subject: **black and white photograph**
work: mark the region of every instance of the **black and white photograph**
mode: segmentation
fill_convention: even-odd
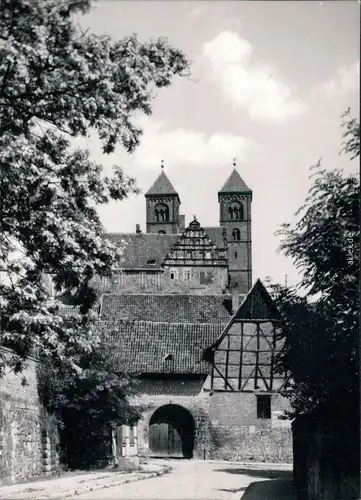
[[[360,0],[0,0],[0,500],[360,500],[360,199]]]

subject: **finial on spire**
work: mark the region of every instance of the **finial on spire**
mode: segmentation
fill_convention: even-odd
[[[197,221],[196,215],[193,215],[194,219],[194,221]]]
[[[233,158],[233,166],[236,167],[236,158]]]
[[[164,169],[164,160],[161,160],[161,169]]]

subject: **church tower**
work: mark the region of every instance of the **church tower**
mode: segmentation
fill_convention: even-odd
[[[146,201],[146,233],[175,234],[179,233],[180,227],[180,222],[179,207],[181,203],[178,194],[164,172],[162,164],[162,171],[152,186],[145,195]]]
[[[252,285],[252,256],[251,233],[251,214],[252,192],[245,183],[235,168],[229,178],[218,193],[218,199],[220,207],[220,226],[226,229],[228,248],[229,278],[229,286],[231,290],[238,290],[238,294],[246,294],[250,289]]]

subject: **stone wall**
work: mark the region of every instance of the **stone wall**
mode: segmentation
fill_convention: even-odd
[[[204,390],[195,396],[153,395],[141,395],[134,399],[131,403],[141,405],[145,408],[142,419],[138,423],[138,453],[140,457],[149,458],[149,425],[151,418],[155,411],[165,405],[178,405],[190,411],[195,423],[195,437],[194,458],[238,461],[249,460],[279,463],[292,463],[292,434],[290,420],[279,420],[275,415],[282,412],[288,405],[280,395],[273,395],[272,414],[272,419],[257,419],[256,406],[256,396],[250,393],[228,392],[210,393]]]
[[[213,392],[209,399],[210,437],[210,454],[213,459],[240,461],[248,460],[292,463],[292,441],[291,422],[287,420],[280,420],[278,415],[288,408],[288,402],[278,394],[272,395],[271,404],[272,419],[257,419],[257,403],[256,394],[240,392]]]
[[[186,266],[182,267],[177,266],[173,268],[165,268],[163,272],[159,271],[146,271],[142,272],[134,271],[128,271],[110,280],[103,280],[98,286],[103,293],[158,293],[171,294],[175,293],[182,294],[220,294],[225,293],[228,285],[228,271],[226,267]],[[174,268],[176,271],[176,278],[170,278]],[[204,273],[202,277],[200,273]]]
[[[134,399],[132,403],[139,404],[146,408],[141,419],[138,423],[138,453],[140,457],[148,458],[149,454],[149,424],[152,416],[157,409],[165,405],[177,405],[181,406],[190,412],[195,422],[195,431],[194,458],[205,459],[209,459],[209,432],[208,395],[202,392],[196,396],[150,395],[141,395]]]
[[[37,387],[37,376],[36,372],[37,362],[33,359],[29,359],[27,368],[21,374],[17,375],[12,371],[6,370],[5,375],[0,378],[0,485],[8,484],[53,473],[60,466],[57,452],[58,436],[56,420],[46,412],[40,402]],[[12,352],[1,347],[1,355],[10,356]]]

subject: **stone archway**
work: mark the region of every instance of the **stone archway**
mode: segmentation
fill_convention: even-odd
[[[168,457],[189,458],[193,457],[195,434],[195,423],[192,415],[190,411],[179,405],[171,404],[167,404],[157,409],[153,414],[150,420],[149,427],[149,455],[155,457]]]

